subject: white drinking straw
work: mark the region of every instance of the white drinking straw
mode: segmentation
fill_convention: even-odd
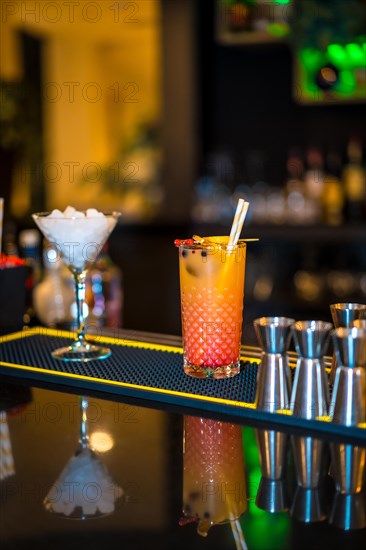
[[[249,203],[243,199],[239,199],[236,210],[231,229],[229,241],[228,246],[234,246],[236,245],[240,235],[245,219],[249,207]]]
[[[230,522],[237,550],[248,550],[248,547],[245,540],[239,520],[233,520]]]

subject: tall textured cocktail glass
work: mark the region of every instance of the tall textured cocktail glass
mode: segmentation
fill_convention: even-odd
[[[203,243],[181,244],[179,248],[180,281],[182,324],[184,356],[184,371],[193,377],[206,378],[223,378],[238,375],[240,368],[240,353],[243,311],[245,267],[246,261],[246,244],[243,240],[232,246],[228,245],[229,237],[206,237]]]
[[[107,358],[111,353],[110,349],[103,346],[98,346],[88,341],[85,334],[86,328],[84,317],[85,279],[88,268],[92,265],[117,222],[120,212],[114,212],[105,214],[94,209],[88,209],[85,213],[76,211],[73,207],[68,207],[63,213],[56,209],[51,213],[41,213],[33,214],[33,218],[38,227],[59,254],[55,261],[62,259],[73,275],[75,284],[77,313],[77,333],[75,341],[69,346],[57,349],[51,353],[54,358],[66,361],[87,361]]]

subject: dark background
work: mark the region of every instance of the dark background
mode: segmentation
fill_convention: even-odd
[[[166,193],[166,203],[157,221],[148,225],[119,225],[111,236],[110,254],[115,263],[123,269],[125,302],[123,316],[123,327],[130,329],[181,334],[177,251],[173,244],[174,239],[190,237],[194,234],[228,234],[229,226],[192,223],[190,215],[196,180],[205,173],[211,153],[226,152],[232,157],[235,171],[231,181],[225,183],[232,187],[242,183],[252,185],[259,179],[275,186],[283,186],[286,178],[286,161],[289,149],[296,146],[304,151],[310,145],[318,145],[324,152],[335,151],[345,160],[347,142],[352,135],[363,137],[365,146],[366,103],[348,104],[303,106],[294,101],[294,52],[291,44],[223,45],[216,40],[215,2],[162,0],[163,96],[163,148],[165,155],[165,167],[162,178]],[[334,227],[317,226],[299,227],[245,225],[246,237],[259,237],[260,241],[248,247],[245,305],[244,342],[255,341],[252,329],[252,320],[261,315],[289,315],[298,318],[315,318],[330,319],[329,304],[341,301],[366,302],[365,293],[358,284],[351,294],[337,295],[327,290],[314,301],[303,300],[295,291],[294,276],[300,270],[319,275],[326,280],[330,272],[341,271],[364,281],[362,288],[366,289],[366,221]],[[22,39],[25,72],[24,93],[26,111],[35,113],[30,121],[41,135],[42,131],[40,86],[42,42],[25,34]],[[268,274],[273,284],[273,290],[268,300],[260,302],[252,295],[257,278]],[[15,157],[12,151],[2,151],[1,195],[7,197],[6,182],[10,182],[10,176]],[[44,184],[40,178],[32,184],[32,210],[44,210]],[[29,214],[25,219],[16,221],[18,231],[34,225]],[[36,166],[42,162],[42,151],[37,147],[32,155]]]
[[[198,141],[197,175],[204,173],[211,152],[228,152],[234,160],[235,172],[232,185],[244,182],[251,184],[257,179],[263,179],[273,185],[283,186],[286,176],[286,162],[288,150],[295,146],[305,149],[311,145],[319,146],[324,152],[335,151],[345,160],[346,146],[351,135],[365,136],[366,104],[347,104],[303,106],[293,100],[293,52],[289,44],[243,45],[226,46],[216,40],[214,2],[200,2],[194,4],[195,14],[194,41],[196,54],[193,108],[196,114]],[[301,269],[320,274],[325,280],[330,271],[338,270],[362,276],[366,271],[366,222],[338,227],[285,227],[247,226],[246,235],[260,237],[260,242],[249,245],[247,263],[246,290],[244,314],[244,341],[255,341],[251,321],[261,315],[289,315],[298,318],[319,318],[330,320],[329,304],[340,301],[365,302],[365,295],[357,288],[353,294],[341,297],[325,291],[315,302],[304,301],[295,293],[293,276]],[[111,240],[111,255],[124,271],[125,295],[124,326],[130,328],[180,334],[178,259],[172,240],[188,237],[194,234],[227,234],[228,228],[210,224],[199,226],[191,222],[187,210],[184,224],[162,223],[146,227],[120,227],[113,234]],[[274,282],[273,293],[267,302],[257,302],[253,296],[253,290],[257,277],[269,273]],[[178,79],[181,65],[177,62],[166,78]],[[186,181],[186,193],[191,199],[193,183]],[[254,167],[251,161],[253,154],[260,160]]]

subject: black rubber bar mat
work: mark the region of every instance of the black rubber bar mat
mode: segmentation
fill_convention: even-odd
[[[112,355],[103,360],[85,362],[66,362],[54,359],[51,354],[52,350],[67,345],[74,336],[70,333],[48,329],[41,328],[0,337],[0,373],[16,377],[64,385],[83,390],[94,390],[141,399],[209,411],[235,419],[246,418],[273,423],[273,430],[276,424],[290,426],[327,433],[332,433],[366,441],[366,429],[337,426],[327,421],[309,421],[294,417],[287,410],[282,414],[274,414],[257,411],[254,404],[258,360],[242,356],[242,365],[240,373],[236,377],[216,380],[192,378],[184,373],[183,366],[182,349],[178,347],[104,337],[98,337],[96,343],[108,344],[112,351]]]

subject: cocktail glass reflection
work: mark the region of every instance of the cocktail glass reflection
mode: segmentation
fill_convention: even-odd
[[[229,423],[185,415],[184,420],[183,484],[183,510],[184,518],[180,521],[181,525],[194,521],[197,522],[197,530],[200,535],[205,536],[213,525],[228,523],[232,526],[237,548],[244,548],[244,541],[239,522],[239,518],[247,509],[247,502],[244,460],[241,426]]]
[[[119,211],[105,214],[94,209],[89,209],[85,212],[79,212],[68,206],[65,211],[54,210],[50,213],[39,213],[33,214],[33,219],[43,234],[55,248],[58,256],[55,261],[61,258],[73,275],[75,284],[77,313],[77,332],[75,341],[68,346],[54,350],[52,354],[55,359],[66,361],[85,361],[103,359],[111,355],[110,349],[103,346],[98,346],[88,341],[85,335],[86,326],[84,316],[85,284],[86,273],[88,269],[94,262],[105,242],[114,228],[120,215]]]
[[[45,509],[61,517],[72,519],[88,519],[108,515],[115,511],[117,502],[121,502],[123,490],[114,483],[106,467],[98,454],[92,447],[89,442],[87,423],[87,414],[88,402],[87,398],[80,396],[80,429],[79,446],[74,454],[67,463],[56,481],[51,487],[43,502]]]

